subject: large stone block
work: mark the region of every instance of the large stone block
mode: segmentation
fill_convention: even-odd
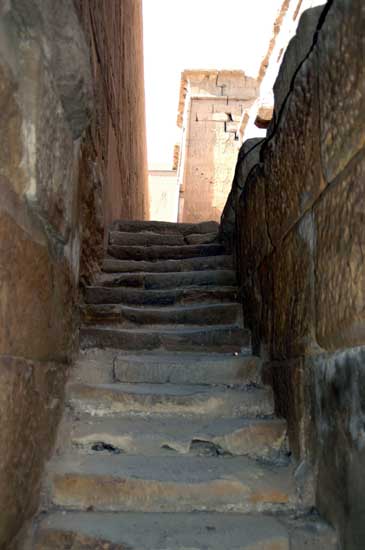
[[[3,443],[0,455],[0,548],[9,548],[9,543],[27,518],[36,511],[41,476],[44,463],[52,447],[62,407],[65,376],[65,368],[59,365],[32,362],[0,355],[0,428]]]
[[[318,70],[316,53],[314,51],[302,66],[295,80],[294,86],[286,105],[279,125],[274,134],[264,147],[262,154],[264,166],[264,176],[267,182],[266,205],[269,232],[274,245],[278,244],[288,231],[311,206],[323,189],[324,183],[321,171],[320,157],[318,85]]]
[[[293,80],[300,66],[309,54],[312,47],[319,20],[324,8],[323,5],[304,11],[299,21],[296,33],[289,43],[284,55],[280,68],[279,73],[274,85],[275,110],[276,118],[278,117],[288,95],[290,93]]]
[[[365,151],[357,157],[328,189],[314,209],[315,214],[317,249],[315,270],[316,274],[316,331],[318,343],[325,349],[334,350],[346,347],[365,344],[365,271],[364,256],[365,242],[364,223],[365,201],[364,191],[365,175]]]
[[[93,101],[93,92],[88,50],[83,32],[76,13],[73,0],[62,0],[55,2],[40,0],[11,0],[4,9],[4,15],[8,22],[10,19],[21,34],[25,34],[38,42],[47,65],[47,69],[52,76],[57,89],[57,94],[60,98],[64,112],[74,138],[79,138],[89,122]]]
[[[266,186],[267,182],[263,174],[262,165],[256,165],[247,180],[241,195],[237,215],[237,227],[239,238],[238,248],[239,246],[240,268],[242,280],[245,280],[249,273],[254,272],[265,256],[271,252],[272,248],[267,229],[267,217],[265,196]]]
[[[365,36],[364,32],[365,24],[365,5],[363,0],[334,0],[327,15],[319,36],[318,46],[319,68],[320,77],[319,81],[321,118],[321,133],[322,165],[327,182],[332,182],[354,156],[365,144],[365,126],[363,122],[365,115]]]
[[[7,193],[5,188],[0,187],[3,204],[0,213],[0,354],[16,355],[38,360],[55,359],[65,359],[69,356],[72,345],[72,324],[73,284],[69,265],[64,258],[58,257],[47,241],[42,230],[30,216],[25,207]]]
[[[314,379],[312,390],[314,401],[313,415],[317,437],[311,451],[313,459],[318,463],[318,477],[317,504],[320,512],[341,532],[341,547],[353,550],[363,550],[365,536],[364,509],[365,479],[363,473],[365,469],[364,427],[365,409],[365,348],[355,348],[332,355],[320,355],[306,360],[307,367],[312,368]]]
[[[310,211],[290,232],[273,255],[273,277],[274,283],[273,332],[272,357],[279,360],[301,356],[311,352],[315,348],[314,285],[315,281],[314,266],[315,242],[315,228],[312,214]]]

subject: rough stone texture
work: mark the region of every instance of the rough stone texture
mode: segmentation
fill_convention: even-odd
[[[365,277],[364,254],[365,241],[364,230],[364,218],[365,206],[364,195],[365,165],[365,150],[360,156],[356,157],[342,174],[327,191],[314,209],[317,245],[316,256],[316,330],[318,342],[322,347],[331,350],[359,345],[365,342]]]
[[[327,182],[332,182],[351,159],[365,144],[365,131],[363,121],[365,109],[365,69],[363,61],[365,54],[365,37],[363,31],[365,23],[365,6],[362,0],[334,0],[324,23],[323,28],[319,35],[318,46],[319,68],[321,77],[319,81],[320,90],[321,126],[321,145],[323,169]]]
[[[4,442],[0,458],[0,548],[9,548],[25,521],[37,510],[41,473],[52,446],[62,404],[64,382],[74,343],[74,329],[72,317],[79,262],[78,144],[75,140],[85,128],[90,115],[90,72],[84,39],[72,3],[68,0],[55,3],[50,2],[13,0],[0,5],[0,101],[1,111],[0,196],[0,427]]]
[[[317,53],[313,52],[303,65],[296,77],[293,90],[288,100],[279,125],[274,135],[263,148],[263,162],[266,184],[266,207],[269,232],[275,246],[312,204],[321,192],[324,186],[321,173],[319,127],[319,108],[317,82]]]
[[[124,0],[120,2],[99,2],[95,0],[75,0],[90,50],[96,108],[91,128],[91,132],[86,138],[86,148],[87,162],[92,161],[95,154],[103,187],[103,206],[105,228],[116,219],[143,219],[148,216],[148,197],[143,65],[142,0]]]
[[[261,148],[260,163],[251,172],[244,183],[235,220],[237,235],[236,255],[243,301],[245,326],[252,330],[253,349],[268,363],[266,375],[275,392],[277,413],[287,419],[290,445],[294,457],[300,464],[298,475],[303,493],[310,497],[315,491],[318,510],[340,533],[340,548],[344,550],[362,550],[365,538],[363,525],[365,514],[361,471],[364,467],[363,431],[364,405],[362,395],[364,356],[362,347],[365,343],[364,288],[364,205],[363,193],[365,174],[364,122],[365,105],[364,72],[365,42],[362,30],[365,20],[365,5],[358,0],[334,0],[303,15],[299,29],[287,52],[275,89],[277,119]],[[295,539],[295,549],[308,540],[307,546],[315,548],[316,540],[304,537]]]
[[[43,468],[43,462],[51,450],[59,417],[62,411],[65,370],[56,364],[42,363],[1,355],[0,360],[0,385],[1,389],[0,406],[0,426],[3,442],[0,465],[0,546],[7,549],[7,543],[16,533],[21,525],[36,509],[40,478]],[[41,407],[39,403],[40,396],[43,402]]]
[[[284,55],[282,63],[280,67],[279,73],[274,85],[275,111],[276,119],[280,116],[280,112],[291,90],[293,77],[302,63],[308,55],[313,45],[316,31],[319,24],[319,20],[324,8],[323,5],[306,10],[302,15],[299,21],[296,33],[289,43]]]

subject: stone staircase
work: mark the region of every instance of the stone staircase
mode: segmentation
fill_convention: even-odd
[[[336,548],[334,534],[301,499],[286,446],[286,423],[275,417],[272,390],[261,383],[261,361],[251,354],[250,335],[243,327],[232,259],[217,240],[218,226],[212,222],[194,225],[151,222],[116,222],[110,232],[108,251],[101,274],[94,285],[85,289],[85,304],[81,306],[81,353],[67,388],[67,406],[59,434],[56,454],[49,464],[43,499],[44,514],[40,514],[34,530],[32,548],[39,550],[133,550],[315,550]]]

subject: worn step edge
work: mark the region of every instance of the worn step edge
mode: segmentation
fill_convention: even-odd
[[[175,353],[167,352],[158,354],[152,352],[148,354],[116,354],[113,363],[114,381],[129,383],[147,383],[196,384],[221,384],[225,385],[244,384],[261,384],[262,363],[258,357],[240,354],[235,355],[187,353]]]
[[[36,534],[35,550],[63,550],[67,547],[82,550],[94,549],[121,550],[179,550],[191,549],[220,550],[289,550],[289,531],[273,516],[255,515],[202,513],[182,514],[168,514],[108,513],[56,512],[43,519]],[[309,550],[317,550],[309,546]],[[114,546],[107,546],[108,542]]]
[[[245,456],[256,459],[271,461],[284,460],[286,449],[286,421],[282,419],[257,419],[233,418],[208,420],[183,418],[177,415],[140,417],[127,418],[123,417],[92,417],[83,414],[78,421],[73,424],[71,439],[72,445],[89,453],[100,453],[105,452],[133,454],[141,454],[151,456],[170,454],[174,452],[178,454],[229,454],[233,456]]]
[[[107,253],[114,258],[123,260],[150,261],[177,259],[189,259],[199,257],[216,257],[225,253],[225,249],[223,245],[219,244],[187,245],[172,246],[168,245],[160,246],[156,245],[146,246],[137,246],[130,245],[123,246],[110,244],[107,249]]]
[[[158,221],[129,221],[117,220],[112,223],[110,230],[116,230],[130,232],[134,232],[151,231],[157,233],[179,233],[183,235],[194,234],[210,233],[219,231],[219,226],[218,222],[212,221],[207,221],[196,223],[182,223]]]
[[[129,245],[137,246],[160,245],[182,245],[187,244],[184,237],[181,233],[169,234],[162,234],[149,231],[136,233],[117,231],[110,231],[109,236],[109,244],[124,246],[131,246]]]
[[[136,328],[132,330],[100,326],[95,327],[89,326],[80,328],[80,344],[83,349],[96,347],[132,350],[160,350],[164,349],[168,351],[203,351],[238,352],[242,350],[251,353],[251,339],[249,331],[233,325],[224,325],[222,326],[211,326],[207,328],[178,328],[174,330],[157,330]]]
[[[154,273],[179,272],[201,270],[207,270],[227,268],[232,270],[233,261],[232,256],[224,255],[214,256],[200,257],[185,259],[173,259],[150,261],[136,260],[104,259],[103,264],[103,271],[109,273],[127,273],[143,272]]]
[[[110,511],[169,512],[212,511],[221,512],[275,512],[293,510],[300,506],[297,495],[291,468],[268,467],[243,457],[193,457],[189,456],[153,457],[118,455],[101,456],[77,454],[63,455],[60,463],[53,463],[50,471],[51,477],[51,497],[54,505],[72,509]]]
[[[89,286],[84,289],[85,302],[90,305],[109,304],[117,304],[122,303],[130,305],[170,306],[174,305],[203,304],[208,302],[213,303],[218,302],[222,303],[237,302],[238,289],[234,286],[220,286],[202,287],[182,288],[159,290],[148,290],[123,287]]]
[[[245,416],[249,417],[268,416],[274,414],[274,405],[272,389],[268,387],[261,388],[249,387],[242,389],[230,389],[218,387],[200,386],[183,386],[160,384],[126,384],[117,383],[100,385],[72,384],[68,388],[69,401],[74,409],[97,416],[102,416],[122,414],[165,414],[208,415],[218,417],[236,417]]]
[[[132,306],[116,304],[80,305],[80,309],[82,322],[86,324],[105,323],[117,323],[122,326],[127,325],[131,326],[136,325],[166,325],[170,324],[197,325],[201,326],[208,325],[226,324],[231,325],[233,324],[242,325],[242,319],[241,306],[236,303],[229,303],[221,304],[214,303],[210,304],[192,304],[160,307],[156,306]]]

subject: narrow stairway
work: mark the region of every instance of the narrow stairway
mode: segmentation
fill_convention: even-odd
[[[250,334],[244,329],[231,257],[217,240],[218,225],[212,222],[193,225],[150,222],[116,222],[110,232],[108,249],[102,271],[94,285],[85,289],[85,304],[81,306],[82,323],[80,356],[67,388],[67,406],[59,433],[57,450],[49,465],[44,490],[43,507],[48,513],[40,515],[34,532],[33,547],[38,550],[128,550],[273,550],[336,549],[333,533],[301,500],[286,445],[286,422],[275,417],[272,389],[261,384],[261,360],[251,355]]]

